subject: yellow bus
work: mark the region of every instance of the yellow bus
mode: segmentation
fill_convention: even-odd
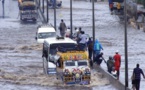
[[[42,55],[45,60],[49,62],[53,62],[56,66],[56,75],[58,79],[62,79],[63,83],[68,84],[82,84],[80,83],[90,84],[91,77],[91,73],[89,63],[88,52],[84,50],[79,50],[79,49],[75,47],[77,47],[77,43],[71,39],[67,38],[59,39],[53,38],[49,38],[45,40],[43,46],[43,55]],[[49,68],[47,64],[45,67],[45,71],[48,72],[50,72],[46,70]]]

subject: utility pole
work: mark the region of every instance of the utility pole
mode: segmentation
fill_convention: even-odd
[[[47,15],[47,24],[49,21],[49,16],[48,13],[49,15],[48,7],[49,9],[48,4],[48,0],[47,1],[47,13],[46,11]]]
[[[53,3],[54,11],[54,27],[57,32],[56,25],[56,0],[54,0],[54,5]]]
[[[42,5],[43,3],[42,8],[43,8],[42,12],[44,13],[44,0],[42,2]]]
[[[39,0],[38,4],[39,3],[39,9],[41,4],[40,3],[41,3],[40,0]]]
[[[94,4],[94,0],[92,0],[92,25],[93,23],[92,28],[93,41],[93,46],[95,42],[95,13]],[[94,57],[95,53],[93,51],[93,60],[96,58]]]
[[[70,25],[71,35],[71,37],[73,32],[72,31],[73,28],[71,27],[73,26],[72,23],[72,0],[70,0]]]
[[[128,84],[128,47],[127,43],[128,45],[127,38],[127,15],[126,4],[126,0],[124,0],[124,22],[125,20],[124,27],[124,32],[125,44],[124,43],[125,49],[125,90],[127,90]]]
[[[4,9],[5,11],[4,6],[5,0],[2,0],[2,4],[3,12],[3,18],[5,18],[5,12]]]

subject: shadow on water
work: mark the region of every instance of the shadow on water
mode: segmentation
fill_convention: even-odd
[[[0,19],[11,18],[8,16],[3,16],[5,17],[1,16],[0,15]]]
[[[20,21],[21,24],[25,24],[26,25],[27,24],[32,25],[30,24],[34,25],[32,24],[37,24],[37,21],[28,20],[26,21]]]

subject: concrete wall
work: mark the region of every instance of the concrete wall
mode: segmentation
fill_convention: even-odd
[[[125,89],[125,85],[118,80],[109,73],[100,67],[101,66],[94,65],[94,69],[100,72],[104,75],[104,77],[108,78],[111,84],[119,90],[132,90],[128,88]]]

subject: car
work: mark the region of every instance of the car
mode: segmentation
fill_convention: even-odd
[[[37,27],[38,31],[36,33],[36,37],[35,38],[38,44],[39,43],[43,43],[46,38],[55,37],[56,37],[56,32],[53,26],[51,25],[40,25]]]

